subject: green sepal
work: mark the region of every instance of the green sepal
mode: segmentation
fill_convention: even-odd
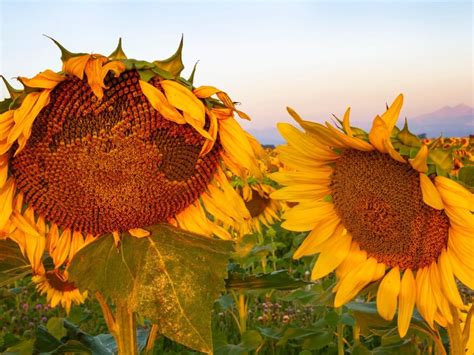
[[[43,35],[46,37],[52,40],[57,46],[60,49],[61,53],[61,59],[64,64],[66,62],[71,58],[79,56],[86,55],[86,53],[74,53],[69,51],[64,47],[56,40],[53,38],[46,35]]]
[[[405,121],[403,129],[398,133],[397,138],[404,144],[411,147],[421,147],[421,140],[415,135],[410,132],[408,128],[407,120],[405,117]]]
[[[120,60],[127,59],[127,57],[122,48],[122,40],[123,39],[119,38],[118,44],[116,48],[108,57],[109,59],[116,60]]]
[[[399,133],[400,133],[400,129],[396,126],[394,126],[391,132],[391,138],[397,138]]]
[[[451,151],[447,150],[439,149],[434,149],[429,151],[428,159],[433,162],[436,166],[438,175],[446,176],[452,169],[453,164],[453,160]]]
[[[154,77],[157,75],[153,70],[149,69],[145,69],[143,70],[138,70],[138,73],[142,81],[148,82]]]
[[[183,35],[182,37],[179,46],[176,52],[170,57],[164,60],[157,60],[153,62],[157,67],[170,73],[175,77],[178,77],[184,68],[184,65],[182,61]]]
[[[147,62],[147,61],[131,59],[122,60],[125,66],[126,70],[137,70],[140,75],[140,71],[147,71],[147,70],[151,71],[144,74],[144,78],[147,78],[148,82],[152,77],[157,76],[169,80],[174,79],[173,75],[167,71],[157,67],[154,63]],[[152,73],[153,71],[154,75],[151,75]]]
[[[0,114],[1,114],[9,110],[10,108],[10,106],[13,101],[11,98],[7,98],[0,102]]]
[[[187,81],[191,83],[192,84],[194,84],[194,78],[197,66],[198,62],[199,64],[199,59],[194,65],[192,72],[190,76]]]
[[[4,83],[6,87],[8,92],[9,92],[10,96],[13,100],[15,99],[23,93],[23,90],[16,89],[12,87],[10,83],[7,81],[3,75],[0,75],[0,76]]]

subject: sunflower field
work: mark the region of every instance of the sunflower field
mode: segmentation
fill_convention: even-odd
[[[350,125],[350,108],[324,124],[300,117],[295,109],[287,108],[295,124],[279,123],[278,130],[287,143],[276,147],[262,145],[241,127],[238,120],[251,120],[223,90],[194,83],[195,66],[190,78],[181,77],[183,40],[174,54],[165,60],[148,61],[129,58],[120,44],[108,55],[71,52],[53,39],[61,53],[62,71],[46,70],[31,78],[19,76],[20,90],[2,78],[11,96],[0,103],[0,352],[7,354],[341,354],[474,354],[474,137],[422,138],[410,132],[407,120],[402,128],[396,125],[405,98],[401,93],[374,118],[369,132]]]

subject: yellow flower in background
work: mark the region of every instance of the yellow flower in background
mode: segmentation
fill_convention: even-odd
[[[443,326],[453,321],[450,305],[460,309],[464,307],[456,285],[455,277],[470,288],[474,288],[474,205],[473,194],[456,182],[444,176],[427,175],[429,148],[423,144],[413,159],[407,159],[394,148],[390,138],[403,103],[401,94],[383,115],[375,117],[368,138],[349,125],[349,108],[341,121],[343,132],[328,123],[324,125],[301,119],[292,109],[287,109],[306,132],[301,131],[289,124],[282,123],[277,126],[288,144],[277,148],[280,161],[293,170],[272,174],[271,178],[285,186],[272,194],[272,198],[285,200],[297,204],[283,215],[285,221],[282,226],[292,231],[311,231],[295,254],[295,258],[320,253],[312,272],[312,279],[318,279],[335,270],[338,277],[334,306],[339,307],[352,299],[369,284],[380,280],[377,296],[377,308],[380,315],[387,320],[393,319],[398,307],[398,327],[401,337],[407,332],[415,305],[429,325],[433,327],[434,321]]]
[[[144,62],[126,58],[120,45],[110,56],[71,53],[55,41],[62,53],[63,69],[60,73],[47,70],[30,79],[19,77],[26,90],[15,90],[7,85],[12,97],[2,102],[0,108],[0,237],[14,240],[32,265],[35,283],[53,305],[62,304],[68,311],[72,303],[81,303],[86,296],[68,281],[67,267],[78,250],[104,234],[113,233],[118,243],[121,232],[129,231],[135,237],[146,237],[149,233],[143,228],[158,223],[171,223],[184,229],[209,237],[232,238],[228,231],[212,223],[212,211],[236,224],[248,222],[251,218],[244,201],[229,183],[224,173],[227,169],[243,177],[259,174],[255,141],[242,129],[233,116],[235,112],[248,119],[245,114],[237,110],[227,94],[213,87],[194,87],[192,81],[180,77],[182,43],[171,61]],[[54,270],[46,270],[42,260],[46,251],[54,262]]]

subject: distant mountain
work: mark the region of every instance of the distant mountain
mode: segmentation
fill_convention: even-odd
[[[408,122],[409,128],[412,133],[419,134],[425,133],[427,137],[438,137],[441,135],[445,137],[451,137],[468,136],[474,133],[474,108],[461,104],[453,107],[446,106],[434,112],[410,118],[408,116]],[[253,135],[263,144],[270,144],[277,145],[286,143],[278,131],[276,127],[270,127],[263,129],[249,129],[249,132]],[[353,121],[354,126],[360,127],[366,131],[370,130],[371,123]],[[398,123],[399,128],[403,128],[403,121],[401,118]]]
[[[424,133],[429,137],[437,137],[441,135],[445,137],[454,136],[467,136],[474,133],[474,110],[472,107],[462,104],[453,107],[446,106],[434,112],[425,114],[412,118],[408,118],[409,128],[411,132],[418,134]]]

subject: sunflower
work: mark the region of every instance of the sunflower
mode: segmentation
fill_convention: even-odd
[[[402,337],[406,335],[415,305],[429,325],[433,327],[435,322],[444,327],[453,320],[450,306],[462,309],[463,303],[456,285],[455,277],[470,288],[474,288],[474,215],[474,198],[472,193],[458,183],[445,176],[438,176],[430,158],[430,151],[426,145],[421,145],[416,149],[408,149],[409,155],[403,155],[393,147],[391,135],[400,131],[394,127],[403,103],[403,96],[399,95],[383,115],[375,117],[369,134],[350,126],[348,108],[341,123],[343,130],[338,129],[328,123],[324,125],[303,120],[289,107],[288,112],[305,129],[304,133],[289,124],[282,123],[277,126],[288,144],[277,148],[281,162],[295,170],[272,175],[273,179],[286,186],[272,194],[273,198],[299,203],[283,215],[285,221],[282,226],[292,231],[311,231],[294,254],[295,258],[320,253],[312,271],[312,279],[318,279],[335,270],[338,280],[335,290],[335,307],[339,307],[352,299],[369,284],[378,281],[377,304],[378,313],[387,320],[393,320],[398,306],[398,329]]]
[[[102,235],[112,232],[118,244],[121,232],[129,231],[135,237],[145,237],[150,234],[144,227],[159,223],[170,223],[184,229],[209,237],[232,238],[226,230],[214,224],[208,217],[225,218],[233,223],[245,223],[252,218],[243,200],[229,183],[224,173],[227,169],[240,176],[260,175],[255,152],[258,148],[254,140],[240,126],[234,118],[234,113],[245,119],[250,118],[238,109],[226,93],[212,86],[193,86],[194,70],[188,81],[180,76],[183,66],[181,59],[182,40],[176,53],[168,59],[151,62],[128,59],[122,49],[121,42],[111,55],[72,53],[53,40],[61,50],[63,66],[60,72],[45,70],[32,78],[18,77],[24,90],[17,90],[5,81],[11,97],[0,103],[0,235],[14,240],[31,263],[34,275],[33,280],[53,305],[60,304],[69,309],[72,303],[81,303],[86,296],[68,281],[67,267],[76,252]],[[46,270],[42,262],[45,251],[53,259],[54,270]]]
[[[233,227],[238,233],[241,236],[254,233],[262,234],[262,226],[271,226],[280,219],[279,214],[282,208],[280,201],[271,198],[270,195],[276,190],[267,179],[262,181],[253,181],[242,187],[240,191],[245,203],[245,205],[251,217],[252,218],[242,223],[233,225]]]

